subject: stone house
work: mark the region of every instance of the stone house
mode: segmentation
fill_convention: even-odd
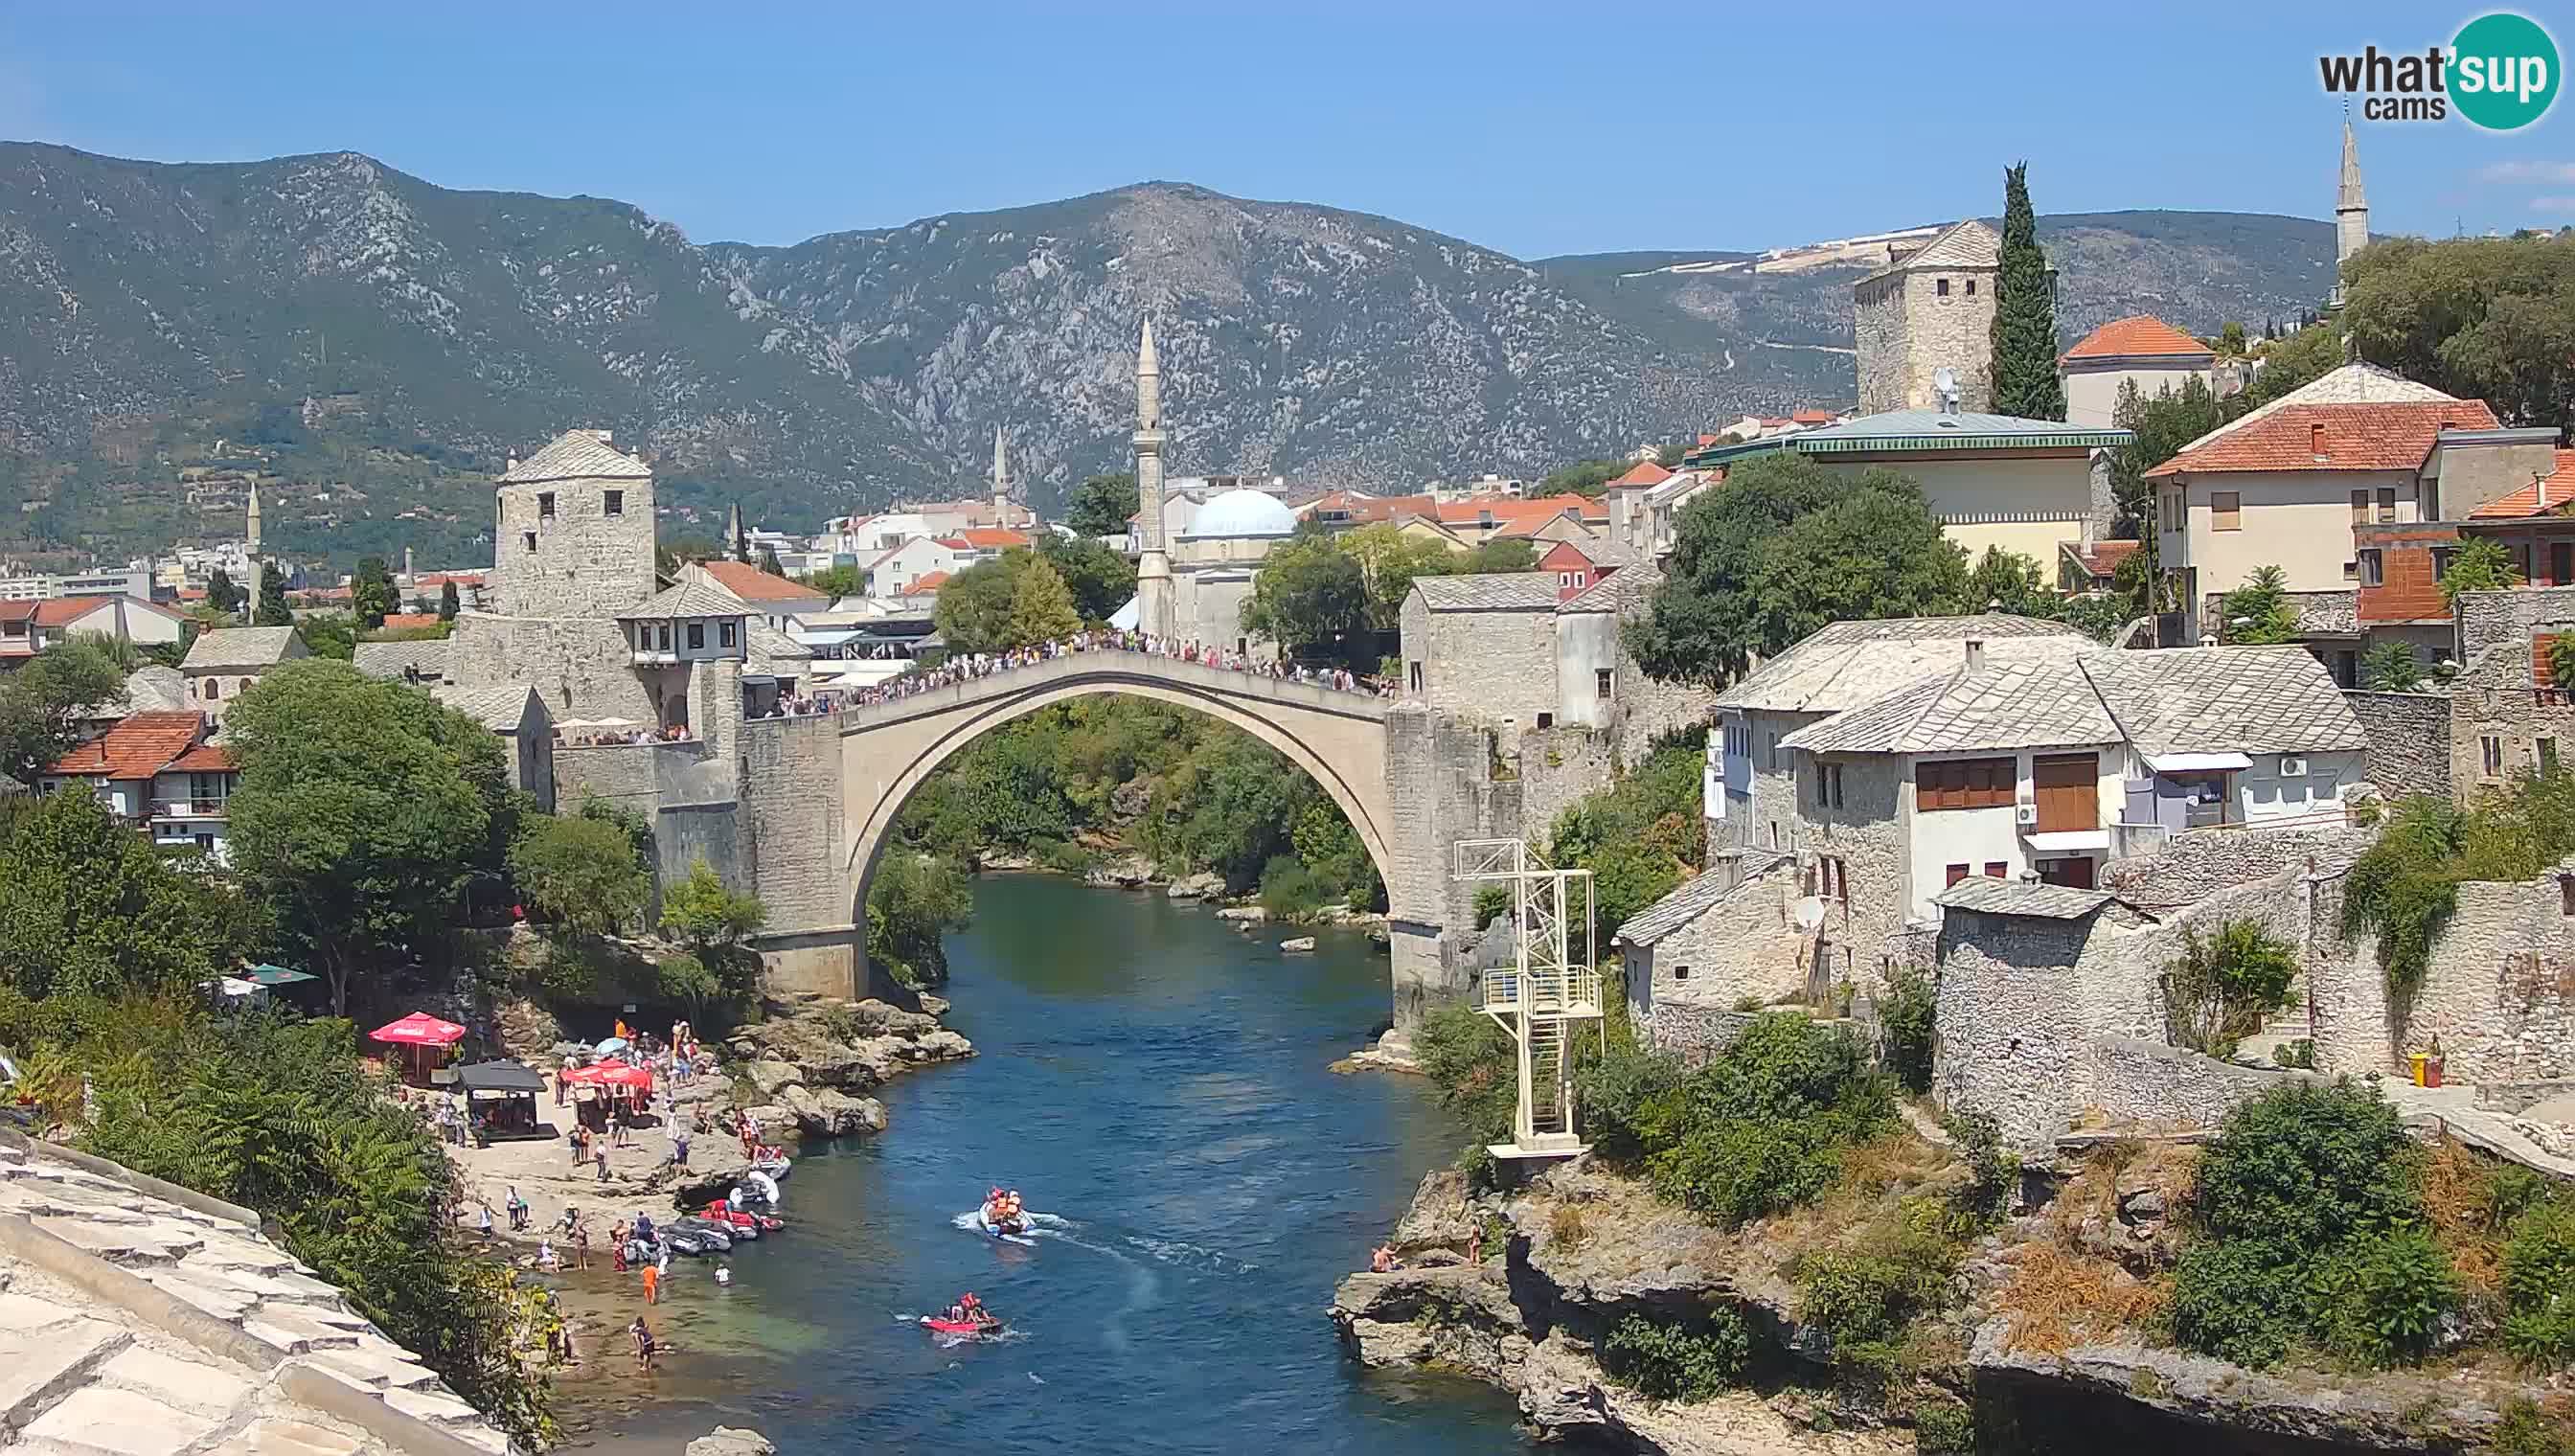
[[[441,702],[478,722],[503,739],[510,786],[529,794],[544,812],[558,812],[554,765],[555,759],[554,723],[541,697],[531,685],[509,685],[480,689],[464,689],[438,684],[429,690]]]
[[[805,616],[829,611],[833,601],[828,595],[809,587],[740,562],[713,560],[685,565],[678,575],[681,582],[694,582],[732,600],[743,615],[760,618],[770,629],[785,632],[793,622]]]
[[[2215,352],[2201,341],[2154,317],[2138,314],[2104,323],[2058,357],[2058,371],[2066,402],[2068,423],[2096,427],[2116,426],[2115,411],[2121,387],[2133,384],[2141,398],[2149,400],[2164,392],[2178,394],[2193,377],[2215,390]]]
[[[218,628],[199,636],[181,665],[190,704],[219,726],[231,703],[279,664],[309,657],[309,651],[293,627]]]
[[[1956,388],[1955,408],[1975,413],[1990,409],[1992,395],[1990,338],[1999,273],[2000,235],[1984,222],[1970,219],[1950,226],[1913,252],[1890,251],[1890,262],[1853,285],[1853,299],[1860,414],[1938,409],[1937,372],[1949,369]]]
[[[36,782],[40,793],[84,786],[113,816],[150,834],[156,846],[201,848],[223,863],[228,839],[228,800],[239,779],[238,765],[224,748],[207,740],[213,726],[207,715],[192,710],[136,712],[50,764]]]
[[[2068,658],[2094,648],[2090,639],[2059,623],[1995,614],[1969,616],[1832,623],[1796,644],[1715,698],[1704,813],[1710,847],[1793,848],[1797,815],[1788,755],[1779,742],[1801,728],[1920,682],[1957,671],[1970,641],[1980,643],[1984,661],[1995,664],[2034,658]]]
[[[1621,925],[1610,946],[1619,954],[1631,1022],[1661,1049],[1677,1052],[1686,1049],[1671,1027],[1688,1018],[1682,1008],[1729,1009],[1748,1001],[1765,1005],[1787,997],[1822,993],[1813,972],[1826,969],[1814,955],[1816,925],[1799,922],[1796,864],[1791,856],[1766,850],[1728,850],[1713,856],[1709,868]]]
[[[1693,452],[1684,462],[1693,471],[1713,471],[1753,457],[1782,452],[1802,455],[1838,472],[1859,475],[1873,469],[1888,469],[1920,482],[1929,511],[1941,522],[1945,535],[1976,559],[1992,547],[2050,564],[2064,541],[2087,542],[2106,536],[2117,510],[2109,486],[2107,452],[2133,438],[2126,430],[1934,408],[1917,408],[1870,414],[1789,435]]]

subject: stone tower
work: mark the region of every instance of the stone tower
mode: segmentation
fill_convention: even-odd
[[[1958,386],[1957,409],[1977,413],[1991,409],[1991,330],[1999,272],[2000,235],[1980,221],[1969,220],[1950,226],[1917,251],[1891,254],[1888,264],[1854,285],[1854,314],[1859,412],[1864,415],[1900,410],[1941,408],[1935,382],[1939,368],[1950,368]]]
[[[258,611],[265,570],[262,548],[261,508],[255,483],[249,490],[245,550],[247,565],[247,604],[243,616],[245,624],[254,621]]]
[[[1007,457],[1006,437],[1002,427],[996,427],[992,476],[992,509],[995,528],[1004,528],[1010,524],[1010,501],[1012,482]]]
[[[1137,587],[1140,630],[1165,638],[1173,634],[1174,611],[1173,584],[1165,537],[1165,513],[1163,448],[1167,438],[1161,427],[1159,358],[1149,318],[1143,325],[1138,368],[1139,427],[1132,438],[1136,456],[1142,538]]]
[[[526,461],[512,460],[497,486],[494,566],[490,581],[494,616],[532,619],[588,619],[607,623],[651,597],[656,589],[655,500],[651,470],[642,461],[613,449],[609,430],[576,429],[559,436]]]
[[[2329,300],[2329,307],[2340,308],[2345,300],[2341,273],[2342,266],[2368,243],[2368,208],[2360,168],[2357,160],[2355,135],[2346,117],[2342,129],[2342,148],[2335,214],[2337,271]]]

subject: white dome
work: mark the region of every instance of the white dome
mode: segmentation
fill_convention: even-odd
[[[1274,496],[1253,489],[1237,489],[1218,495],[1203,504],[1184,536],[1191,539],[1288,536],[1297,526],[1293,512]]]

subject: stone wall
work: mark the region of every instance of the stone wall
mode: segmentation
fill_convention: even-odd
[[[1995,269],[1929,268],[1854,285],[1854,318],[1861,415],[1912,408],[1938,408],[1939,402],[1933,387],[1938,368],[1954,370],[1962,412],[1989,412],[1992,398],[1990,333],[1997,276]],[[1947,296],[1941,296],[1935,281],[1943,276],[1951,281]],[[1977,289],[1971,297],[1965,290],[1970,278]]]
[[[2372,830],[2350,826],[2328,826],[2272,829],[2214,828],[2191,830],[2169,836],[2154,852],[2109,860],[2101,872],[2100,887],[2148,911],[2159,912],[2197,904],[2218,891],[2312,866],[2318,874],[2338,874],[2375,838]]]
[[[2526,646],[2533,632],[2575,626],[2575,586],[2461,593],[2453,609],[2457,623],[2459,663],[2473,667],[2491,648],[2508,643]]]
[[[707,743],[692,741],[588,746],[562,745],[554,752],[554,771],[560,812],[577,812],[584,800],[596,796],[649,815],[665,805],[725,803],[735,798],[732,770]]]
[[[2575,918],[2566,914],[2566,893],[2555,873],[2525,882],[2468,881],[2457,887],[2457,908],[2437,938],[2426,972],[2409,1005],[2392,1011],[2374,941],[2368,937],[2311,966],[2318,1068],[2349,1072],[2402,1071],[2407,1053],[2438,1041],[2445,1056],[2445,1079],[2452,1082],[2507,1082],[2575,1076]]]
[[[618,623],[605,619],[510,617],[468,612],[460,614],[449,642],[448,676],[452,682],[472,689],[522,683],[534,685],[554,719],[625,719],[641,724],[663,723],[662,706],[635,672],[630,646]]]
[[[1875,977],[1880,944],[1903,928],[1909,907],[1910,828],[1905,760],[1893,754],[1873,754],[1830,760],[1841,769],[1842,801],[1838,808],[1792,797],[1804,825],[1797,835],[1797,857],[1813,876],[1809,882],[1819,891],[1824,885],[1815,861],[1826,856],[1840,860],[1847,894],[1826,904],[1825,930],[1839,950],[1828,979]],[[1794,796],[1800,786],[1795,776],[1781,775],[1781,792]],[[1816,768],[1809,758],[1805,768],[1810,787]]]
[[[1906,353],[1907,324],[1900,278],[1857,284],[1854,288],[1854,329],[1858,383],[1858,412],[1865,415],[1903,408],[1908,377]]]
[[[1652,1048],[1691,1065],[1702,1064],[1733,1046],[1760,1013],[1707,1005],[1677,1003],[1667,1006],[1657,1003],[1650,1031]]]
[[[1808,957],[1815,936],[1797,929],[1790,911],[1799,889],[1795,861],[1782,858],[1744,880],[1690,921],[1648,946],[1627,945],[1622,951],[1625,976],[1648,989],[1652,1038],[1661,1045],[1664,1007],[1679,1007],[1684,1017],[1706,1007],[1732,1007],[1748,997],[1763,1004],[1811,993]]]
[[[1409,598],[1401,616],[1401,655],[1406,665],[1405,696],[1446,714],[1487,723],[1513,722],[1521,729],[1536,728],[1538,715],[1556,713],[1558,674],[1553,607],[1520,610],[1429,612],[1422,597]],[[1409,664],[1421,663],[1425,682],[1419,695],[1409,689]]]
[[[2160,1042],[2127,1036],[2105,1035],[2090,1038],[2090,1102],[2116,1124],[2171,1129],[2214,1128],[2235,1105],[2287,1083],[2319,1081],[2313,1073],[2246,1067]]]
[[[2023,1146],[2041,1145],[2075,1121],[2090,1100],[2092,1013],[2085,961],[2103,959],[2091,943],[2098,914],[2065,920],[1951,910],[1943,917],[1935,1023],[1934,1096],[1944,1109],[1992,1116],[2008,1140]]]
[[[1561,728],[1523,730],[1518,739],[1516,764],[1519,776],[1519,817],[1523,832],[1534,844],[1545,839],[1560,812],[1587,796],[1610,786],[1615,756],[1614,739],[1609,731]]]
[[[2538,768],[2543,761],[2575,759],[2575,701],[2561,691],[2540,692],[2533,683],[2530,638],[2523,636],[2499,640],[2473,660],[2451,686],[2446,733],[2451,795],[2463,802],[2481,789],[2502,787],[2517,773]],[[2489,759],[2486,740],[2495,739],[2496,754]],[[2575,633],[2575,623],[2562,628]]]
[[[2451,701],[2447,695],[2384,693],[2352,690],[2345,693],[2346,701],[2360,721],[2370,740],[2364,770],[2366,778],[2390,799],[2419,791],[2448,796],[2452,783]]]
[[[828,716],[746,722],[741,738],[741,795],[752,882],[769,911],[769,929],[780,932],[850,925],[855,918],[844,860],[843,808],[837,792],[840,740],[836,722]]]
[[[497,492],[494,561],[488,585],[497,612],[523,618],[584,619],[615,629],[614,615],[646,601],[655,591],[656,551],[655,493],[650,478],[602,480],[566,480],[501,486]],[[606,515],[607,493],[619,493],[620,514]],[[538,496],[552,496],[552,515],[541,515]]]
[[[742,841],[742,816],[736,803],[726,802],[661,806],[655,818],[656,849],[660,883],[667,885],[687,877],[701,859],[729,885],[747,885],[753,881],[745,864],[746,848]]]

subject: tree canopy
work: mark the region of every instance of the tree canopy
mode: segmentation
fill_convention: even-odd
[[[529,814],[508,851],[508,867],[523,902],[543,920],[578,935],[606,935],[633,923],[642,913],[651,893],[649,870],[641,863],[627,829],[602,817]]]
[[[218,612],[228,614],[237,613],[245,604],[247,595],[222,568],[216,568],[209,574],[206,603]]]
[[[1336,658],[1346,657],[1370,624],[1370,587],[1361,561],[1328,535],[1304,534],[1280,545],[1270,552],[1241,611],[1244,630],[1292,652],[1305,651]]]
[[[330,983],[335,1011],[345,1014],[353,977],[408,965],[460,921],[470,885],[496,871],[517,811],[498,738],[480,724],[401,684],[370,679],[344,663],[304,659],[265,676],[230,708],[226,725],[242,777],[230,804],[232,861],[244,885],[274,908],[280,932]]]
[[[2026,162],[2007,169],[1999,274],[1991,334],[1994,412],[2002,415],[2049,421],[2064,420],[2067,408],[2056,364],[2057,346],[2052,294],[2044,254],[2037,242],[2034,213],[2026,185]]]
[[[1656,679],[1724,686],[1743,675],[1755,655],[1769,657],[1834,619],[1932,615],[1959,611],[1969,585],[1963,551],[1945,539],[1913,480],[1881,469],[1851,478],[1800,455],[1783,453],[1752,458],[1735,467],[1724,490],[1698,494],[1679,514],[1669,567],[1646,617],[1626,628],[1627,646],[1642,668]]]
[[[665,930],[701,951],[738,945],[766,924],[767,909],[756,896],[729,888],[703,858],[693,861],[689,875],[664,892],[662,922]]]
[[[1069,538],[1052,531],[1043,531],[1036,538],[1036,552],[1064,583],[1080,616],[1086,621],[1104,622],[1117,613],[1135,594],[1136,569],[1122,551],[1088,538]]]
[[[2218,616],[2224,642],[2229,645],[2269,645],[2294,641],[2299,633],[2296,607],[2286,598],[2284,573],[2275,565],[2264,565],[2250,573],[2243,586],[2221,597]]]
[[[2394,239],[2371,245],[2346,263],[2346,320],[2363,358],[2462,398],[2484,399],[2507,425],[2563,426],[2575,412],[2575,239],[2544,232],[2515,238]]]
[[[262,929],[259,909],[219,876],[193,871],[161,856],[146,836],[118,823],[87,792],[75,787],[24,803],[0,822],[0,840],[10,872],[0,878],[0,983],[34,1000],[51,994],[146,995],[183,991],[229,969],[258,946]]]
[[[1569,493],[1590,497],[1600,496],[1608,482],[1616,479],[1632,467],[1632,462],[1618,459],[1587,459],[1552,471],[1538,482],[1534,495],[1540,497]]]
[[[835,599],[865,595],[867,583],[866,572],[854,565],[835,565],[810,574],[803,579],[804,585]]]
[[[437,612],[441,622],[454,622],[461,610],[461,602],[457,584],[452,580],[443,583]]]
[[[256,605],[251,625],[262,627],[294,626],[295,620],[285,598],[285,575],[274,561],[264,564],[259,576],[259,599]]]
[[[96,634],[82,633],[42,651],[15,672],[0,678],[0,769],[22,784],[33,786],[41,772],[80,741],[79,724],[120,702],[127,674],[112,643]]]
[[[1140,510],[1139,484],[1132,473],[1094,475],[1077,486],[1066,501],[1066,526],[1079,535],[1090,538],[1125,535],[1131,518]]]
[[[1041,557],[1020,570],[1014,582],[1009,619],[1010,636],[1015,644],[1028,645],[1063,640],[1082,628],[1083,619],[1065,582],[1053,566]]]
[[[399,598],[385,560],[377,556],[366,556],[358,562],[352,580],[352,604],[354,616],[369,630],[381,627],[384,617],[399,610]]]
[[[975,564],[941,585],[933,611],[934,622],[952,653],[993,653],[1065,636],[1079,627],[1083,619],[1069,588],[1049,560],[1030,548],[1014,548],[992,560]],[[1023,582],[1033,576],[1053,585],[1029,586],[1024,608]]]

